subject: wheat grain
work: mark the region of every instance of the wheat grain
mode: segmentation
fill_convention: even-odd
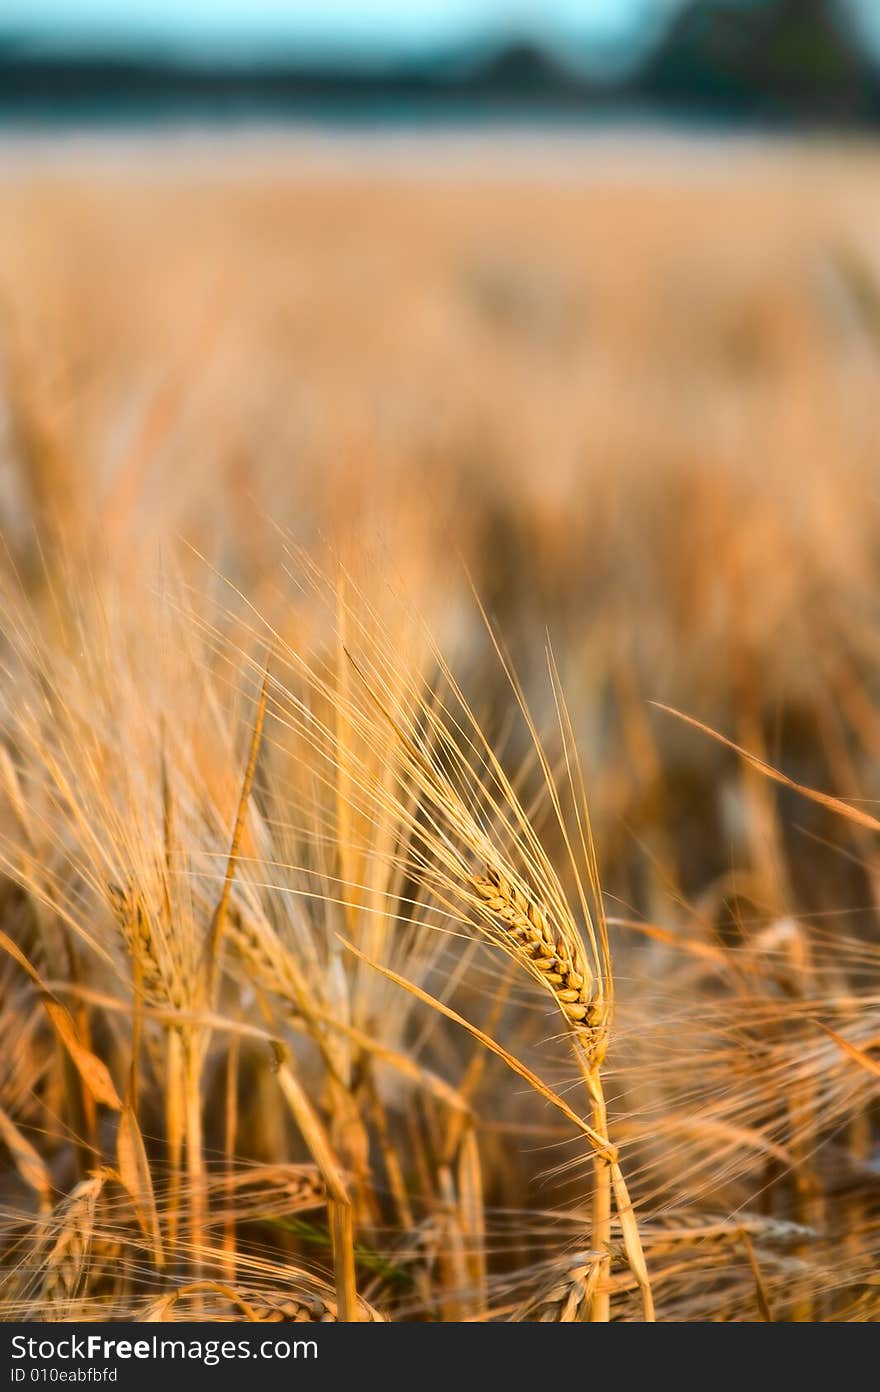
[[[57,1231],[43,1262],[40,1304],[53,1319],[68,1318],[82,1294],[87,1280],[95,1230],[97,1206],[105,1184],[106,1174],[99,1172],[81,1181],[61,1203],[50,1220],[52,1229]]]
[[[588,1252],[574,1255],[561,1264],[563,1269],[557,1272],[550,1285],[529,1302],[521,1313],[521,1318],[553,1323],[582,1322],[588,1318],[597,1283],[602,1277],[603,1263],[600,1255]]]
[[[149,999],[181,1010],[185,1005],[185,997],[174,975],[168,980],[161,963],[153,930],[141,893],[131,883],[126,889],[112,882],[107,888],[112,911],[126,946],[137,965],[143,989]]]
[[[563,933],[553,928],[548,915],[537,902],[496,868],[488,867],[484,875],[472,877],[470,884],[486,910],[500,927],[527,967],[550,991],[570,1026],[584,1043],[591,1061],[601,1062],[606,1044],[604,1007],[591,994],[592,974],[579,937],[575,932]]]
[[[299,1323],[337,1322],[339,1318],[338,1306],[330,1287],[311,1273],[287,1268],[284,1287],[257,1287],[207,1280],[193,1282],[161,1297],[146,1306],[138,1318],[145,1322],[187,1320],[194,1304],[203,1314],[207,1297],[215,1297],[210,1303],[210,1318],[215,1319],[245,1319],[250,1322]],[[384,1322],[384,1317],[367,1301],[358,1299],[358,1318],[365,1322]]]

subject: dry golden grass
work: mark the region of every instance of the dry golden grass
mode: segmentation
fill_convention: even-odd
[[[434,156],[341,169],[295,146],[170,155],[169,148],[9,159],[0,174],[0,616],[0,1027],[12,1046],[0,1068],[0,1311],[6,1318],[341,1320],[878,1319],[880,972],[877,830],[880,670],[877,444],[880,437],[880,257],[870,234],[880,204],[872,147],[627,147],[602,153],[584,144],[542,169],[485,150],[476,164]]]

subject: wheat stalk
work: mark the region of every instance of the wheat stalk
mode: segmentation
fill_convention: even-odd
[[[329,760],[333,778],[344,767],[346,784],[381,817],[392,807],[401,829],[400,840],[410,846],[407,870],[460,923],[463,905],[466,923],[502,950],[550,993],[565,1022],[589,1099],[594,1172],[591,1245],[603,1255],[591,1305],[591,1319],[608,1320],[612,1208],[616,1208],[630,1265],[642,1294],[646,1319],[654,1319],[650,1285],[631,1202],[609,1133],[600,1069],[607,1050],[613,998],[613,977],[597,866],[571,724],[552,659],[550,669],[572,810],[563,810],[558,785],[520,688],[493,636],[495,646],[531,740],[576,886],[588,943],[581,937],[559,878],[516,791],[438,649],[433,650],[444,696],[426,686],[420,673],[409,678],[396,646],[385,646],[373,623],[360,624],[343,586],[335,586],[338,634],[364,643],[357,656],[341,637],[342,664],[357,673],[358,683],[328,679],[325,669],[285,646],[290,665],[337,715],[335,722],[319,723],[308,704],[292,696],[287,717],[304,735],[313,754]],[[400,794],[393,790],[365,754],[375,743],[378,738],[395,737]],[[447,1008],[409,982],[400,983],[447,1015]],[[391,979],[401,979],[370,957],[365,958]],[[402,693],[407,700],[391,700],[389,693]]]
[[[597,998],[592,989],[593,978],[580,935],[567,921],[564,929],[554,928],[549,914],[535,900],[499,869],[489,866],[484,875],[471,877],[470,884],[482,905],[501,930],[514,957],[550,991],[569,1028],[590,1100],[592,1126],[599,1137],[607,1137],[607,1115],[600,1071],[607,1049],[610,1012],[609,1001]],[[591,1277],[584,1285],[584,1301],[566,1304],[566,1309],[589,1309],[592,1321],[606,1321],[610,1316],[609,1274],[611,1257],[612,1177],[608,1155],[594,1151],[594,1185],[592,1219],[592,1241],[602,1255],[594,1262]],[[627,1251],[643,1291],[646,1317],[653,1318],[653,1307],[635,1222],[628,1225]],[[618,1166],[617,1184],[626,1188]]]

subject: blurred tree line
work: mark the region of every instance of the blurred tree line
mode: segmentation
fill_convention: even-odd
[[[733,113],[874,119],[880,115],[880,71],[859,42],[853,21],[838,0],[692,0],[682,8],[634,81],[636,88],[656,102],[688,106],[716,106]]]

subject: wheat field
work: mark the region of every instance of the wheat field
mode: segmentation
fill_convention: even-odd
[[[0,1315],[5,1320],[524,1321],[870,1321],[879,1317],[880,831],[880,192],[873,146],[713,140],[536,141],[197,142],[160,138],[89,144],[13,141],[0,156],[0,1012]]]

